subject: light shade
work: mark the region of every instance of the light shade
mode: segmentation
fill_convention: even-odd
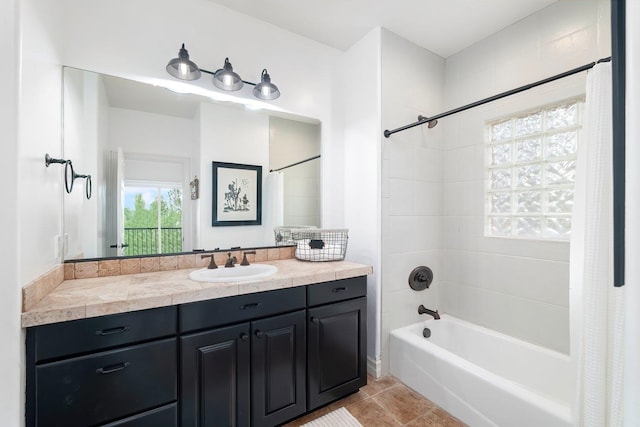
[[[261,77],[261,82],[255,85],[253,92],[254,96],[260,99],[267,100],[272,100],[277,99],[280,95],[279,89],[272,83],[269,75],[266,69],[263,69]]]
[[[166,67],[167,72],[171,75],[182,80],[198,80],[201,76],[201,72],[197,65],[193,61],[189,60],[189,55],[183,43],[178,56],[179,57],[170,60]]]
[[[228,58],[225,58],[225,62],[222,69],[217,70],[214,75],[213,80],[214,85],[220,89],[227,91],[234,91],[238,90],[242,88],[244,84],[241,78],[238,74],[233,71],[233,67],[230,63]]]

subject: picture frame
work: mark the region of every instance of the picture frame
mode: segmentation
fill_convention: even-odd
[[[212,161],[212,226],[230,226],[261,225],[262,215],[262,166],[231,163]]]

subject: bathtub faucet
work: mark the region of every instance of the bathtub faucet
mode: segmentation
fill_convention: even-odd
[[[441,318],[440,317],[437,310],[435,311],[425,308],[424,305],[421,304],[418,308],[418,313],[421,314],[427,314],[433,316],[435,320],[439,320]]]

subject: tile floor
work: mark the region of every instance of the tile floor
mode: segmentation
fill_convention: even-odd
[[[407,426],[412,427],[460,427],[466,425],[400,382],[392,376],[389,375],[376,380],[369,376],[367,385],[358,392],[284,425],[287,427],[297,427],[343,406],[365,427]]]

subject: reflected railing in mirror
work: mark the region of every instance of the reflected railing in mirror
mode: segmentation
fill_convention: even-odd
[[[163,227],[159,229],[157,227],[143,228],[124,228],[124,241],[127,245],[124,249],[124,255],[129,256],[168,253],[175,253],[182,252],[182,227]]]

